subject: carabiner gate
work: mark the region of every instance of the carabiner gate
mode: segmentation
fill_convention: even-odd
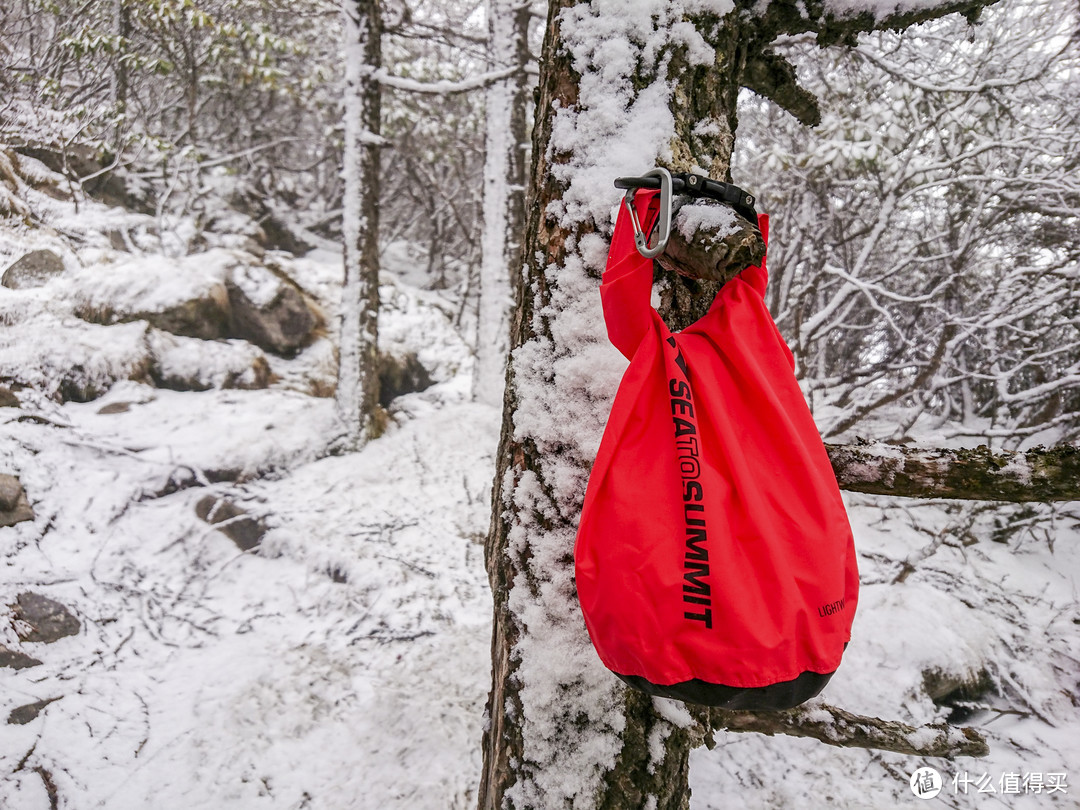
[[[634,204],[637,187],[628,188],[623,200],[629,212],[634,230],[635,242],[638,251],[644,258],[654,258],[665,250],[670,236],[672,213],[672,178],[670,172],[663,168],[657,168],[645,173],[642,177],[658,177],[660,181],[660,208],[658,220],[659,230],[658,240],[654,246],[648,247],[648,235],[643,232]]]

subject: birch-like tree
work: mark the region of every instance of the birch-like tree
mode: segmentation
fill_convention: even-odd
[[[481,401],[496,403],[501,399],[505,376],[505,363],[509,340],[509,315],[512,299],[512,283],[520,276],[519,257],[524,223],[525,167],[527,143],[527,104],[529,85],[526,67],[530,60],[528,37],[531,14],[529,3],[522,0],[487,0],[489,71],[515,70],[511,75],[490,85],[485,94],[485,144],[483,220],[474,386],[474,396]]]
[[[975,16],[983,0],[928,5],[848,3],[623,2],[558,0],[552,3],[542,59],[524,249],[525,279],[517,298],[502,438],[497,460],[492,526],[485,553],[494,596],[493,667],[480,794],[480,808],[687,808],[688,752],[704,740],[710,727],[810,735],[831,743],[894,748],[905,738],[927,743],[907,748],[909,754],[978,753],[974,740],[942,729],[913,736],[887,722],[781,713],[775,718],[689,709],[655,702],[624,687],[602,667],[592,650],[576,603],[571,552],[588,474],[623,365],[604,337],[597,288],[618,196],[610,184],[615,176],[639,174],[657,164],[728,180],[737,122],[736,102],[741,86],[753,89],[813,125],[822,115],[812,95],[796,83],[794,68],[775,49],[779,38],[806,34],[822,46],[855,41],[859,31],[903,27],[955,11]],[[661,314],[675,329],[695,319],[717,288],[667,279]]]

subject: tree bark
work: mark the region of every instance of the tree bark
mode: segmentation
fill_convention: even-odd
[[[338,382],[336,405],[345,430],[341,449],[354,450],[378,434],[377,416],[379,397],[378,363],[379,259],[378,255],[381,89],[374,75],[381,64],[381,10],[379,0],[342,0],[346,59],[345,78],[345,144],[343,152],[344,205],[343,222],[345,282],[342,295]]]
[[[1080,448],[1069,445],[1034,449],[1022,452],[993,452],[985,446],[971,449],[914,448],[876,443],[861,445],[826,445],[838,483],[842,489],[864,493],[919,498],[940,498],[1016,502],[1042,502],[1080,500]]]

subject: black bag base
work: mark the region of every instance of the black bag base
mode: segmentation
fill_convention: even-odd
[[[712,683],[699,679],[693,679],[669,685],[654,684],[641,676],[615,674],[631,687],[652,696],[669,698],[691,703],[729,710],[764,711],[775,711],[793,708],[818,695],[829,681],[834,673],[818,673],[807,671],[791,680],[761,687],[735,687]]]

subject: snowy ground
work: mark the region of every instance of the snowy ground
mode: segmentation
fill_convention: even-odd
[[[932,505],[847,494],[846,498],[859,552],[862,585],[851,645],[839,670],[821,697],[828,703],[858,713],[919,724],[946,720],[951,710],[935,706],[922,690],[923,672],[934,670],[963,677],[984,670],[994,686],[959,724],[979,727],[992,747],[988,759],[919,760],[899,755],[832,748],[815,741],[742,734],[719,734],[717,749],[694,752],[691,773],[695,808],[870,807],[920,806],[924,802],[911,792],[906,780],[915,769],[927,764],[942,773],[945,789],[927,806],[1036,808],[1080,806],[1080,713],[1077,708],[1080,650],[1077,581],[1080,557],[1075,519],[1045,518],[1054,549],[1041,534],[1014,537],[1004,544],[990,541],[994,519],[1017,512],[1015,506],[986,510],[967,504]],[[1064,772],[1067,791],[1047,792],[1045,785]],[[902,583],[893,584],[905,560],[915,569]],[[1045,787],[1035,794],[1040,779]]]
[[[417,351],[438,384],[394,401],[388,433],[358,454],[328,457],[325,451],[336,430],[332,400],[305,394],[306,384],[327,372],[326,340],[292,360],[270,359],[280,381],[268,390],[169,391],[123,380],[94,402],[58,404],[28,388],[17,391],[22,407],[0,409],[0,471],[19,475],[34,507],[36,520],[0,530],[0,605],[29,590],[67,605],[82,623],[80,634],[49,644],[21,642],[6,614],[0,624],[0,642],[42,660],[41,667],[0,670],[4,719],[14,708],[55,698],[26,725],[0,724],[0,809],[49,808],[48,782],[64,808],[310,808],[467,807],[475,803],[483,704],[488,684],[490,603],[482,557],[499,413],[468,401],[469,354],[447,318],[449,303],[386,277],[384,345]],[[59,279],[38,290],[0,290],[10,331],[0,343],[0,366],[83,367],[107,383],[122,376],[139,350],[141,325],[91,326],[73,317],[65,302],[75,282]],[[70,242],[51,232],[4,230],[1,250],[10,258],[28,248],[52,247],[78,274],[140,260],[145,273],[171,260],[155,247],[119,258],[84,231],[123,223],[136,234],[147,222],[89,205],[81,214],[82,239]],[[194,505],[209,493],[227,496],[272,526],[257,552],[241,552],[226,536],[197,518]],[[320,299],[340,275],[340,257],[321,250],[290,269]],[[76,227],[70,209],[39,199],[51,222]]]
[[[122,381],[93,402],[59,404],[27,388],[20,408],[0,408],[0,471],[20,475],[36,512],[36,520],[0,530],[0,610],[29,590],[68,605],[82,623],[80,633],[48,645],[20,641],[10,620],[0,620],[0,643],[41,659],[40,667],[0,670],[0,719],[17,707],[52,699],[30,723],[0,725],[0,809],[47,810],[51,783],[61,808],[281,808],[462,808],[474,806],[489,661],[490,602],[482,556],[499,413],[469,402],[467,343],[451,326],[452,303],[391,273],[386,278],[385,343],[418,352],[439,383],[394,402],[390,430],[357,455],[327,456],[324,451],[335,430],[332,402],[309,393],[311,377],[327,373],[328,343],[321,340],[293,361],[272,360],[280,381],[268,390],[167,391]],[[990,683],[967,719],[987,733],[993,751],[987,760],[915,762],[906,757],[836,749],[806,740],[720,733],[717,749],[693,754],[693,808],[882,807],[920,803],[906,782],[916,765],[931,764],[945,776],[944,807],[1080,807],[1078,531],[1070,513],[1040,506],[1033,528],[993,540],[1000,523],[1027,514],[1015,507],[913,503],[849,496],[864,585],[851,648],[823,698],[843,709],[916,723],[940,721],[953,709],[936,706],[922,690],[925,671]],[[120,360],[133,349],[128,325],[88,328],[64,309],[65,281],[39,291],[1,291],[0,311],[16,326],[0,343],[0,361],[47,356],[59,367],[109,346]],[[80,218],[59,204],[36,200],[57,231],[0,230],[0,260],[45,240],[83,270],[109,256],[84,233],[129,215],[85,207]],[[195,515],[195,504],[209,493],[226,495],[272,526],[258,551],[245,552]],[[339,259],[330,251],[294,263],[298,279],[331,309]],[[166,261],[160,252],[134,246],[151,261]],[[1063,772],[1067,790],[1048,791]],[[66,238],[78,222],[83,241]]]

